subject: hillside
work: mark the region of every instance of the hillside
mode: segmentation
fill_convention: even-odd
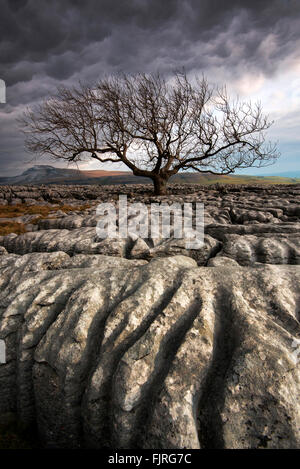
[[[0,178],[0,185],[53,184],[98,184],[105,185],[128,184],[148,184],[151,182],[149,178],[135,176],[129,171],[88,170],[84,171],[76,169],[63,168],[59,168],[48,165],[36,165],[17,176]],[[187,172],[175,175],[170,179],[170,183],[191,184],[195,183],[204,185],[220,183],[221,184],[294,184],[300,182],[300,178],[292,177],[270,176],[223,175],[219,176],[208,173],[193,173]]]

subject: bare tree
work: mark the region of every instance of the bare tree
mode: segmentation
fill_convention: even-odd
[[[228,97],[226,89],[209,85],[205,78],[190,81],[185,74],[176,74],[168,80],[158,75],[148,75],[140,74],[133,76],[123,74],[102,79],[93,87],[80,86],[71,89],[60,88],[55,96],[27,111],[22,118],[22,124],[26,137],[26,145],[28,150],[37,154],[48,154],[56,158],[71,161],[80,161],[88,155],[100,162],[123,163],[132,170],[134,175],[147,177],[153,180],[156,195],[166,193],[167,182],[170,177],[182,170],[191,170],[216,174],[231,174],[237,169],[252,167],[260,167],[272,164],[279,155],[275,145],[265,142],[265,132],[272,124],[263,113],[259,103],[232,101]]]

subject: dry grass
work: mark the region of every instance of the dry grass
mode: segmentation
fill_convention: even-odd
[[[18,235],[26,232],[26,228],[24,224],[23,223],[13,222],[6,222],[8,221],[3,222],[2,223],[0,219],[0,236],[4,236],[9,234],[12,233],[18,234]]]
[[[66,213],[74,211],[83,211],[90,207],[89,203],[81,205],[67,205],[67,204],[51,206],[43,205],[34,205],[20,204],[12,205],[0,206],[0,218],[12,218],[25,215],[39,215],[45,217],[51,213],[60,210]]]
[[[14,233],[18,235],[26,232],[26,227],[23,223],[12,221],[1,221],[1,218],[13,218],[22,216],[27,215],[37,215],[37,217],[30,221],[30,224],[37,224],[40,219],[45,218],[50,218],[49,214],[54,214],[59,210],[67,213],[75,211],[83,211],[91,207],[90,203],[79,205],[67,205],[67,204],[51,206],[43,205],[34,205],[20,204],[12,205],[0,206],[0,237],[12,233]]]

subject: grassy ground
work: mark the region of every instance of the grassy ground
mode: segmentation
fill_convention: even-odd
[[[34,214],[45,217],[54,212],[60,210],[66,213],[73,211],[81,211],[86,209],[90,207],[90,204],[78,205],[79,206],[71,205],[55,205],[51,206],[45,205],[35,205],[19,204],[14,205],[8,205],[0,206],[0,218],[12,218],[25,215],[34,215]]]
[[[23,223],[15,222],[1,221],[1,218],[0,220],[0,236],[4,236],[10,234],[10,233],[14,233],[18,235],[26,232],[26,228],[24,224]]]
[[[258,176],[236,175],[222,175],[220,176],[211,174],[189,173],[181,173],[176,175],[171,178],[171,182],[178,183],[188,183],[190,184],[194,183],[206,185],[218,184],[286,184],[300,184],[300,178],[291,178],[272,176]]]

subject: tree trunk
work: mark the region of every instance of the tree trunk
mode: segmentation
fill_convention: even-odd
[[[167,194],[167,180],[169,179],[163,178],[158,176],[158,177],[153,178],[154,190],[155,195],[163,195]]]

